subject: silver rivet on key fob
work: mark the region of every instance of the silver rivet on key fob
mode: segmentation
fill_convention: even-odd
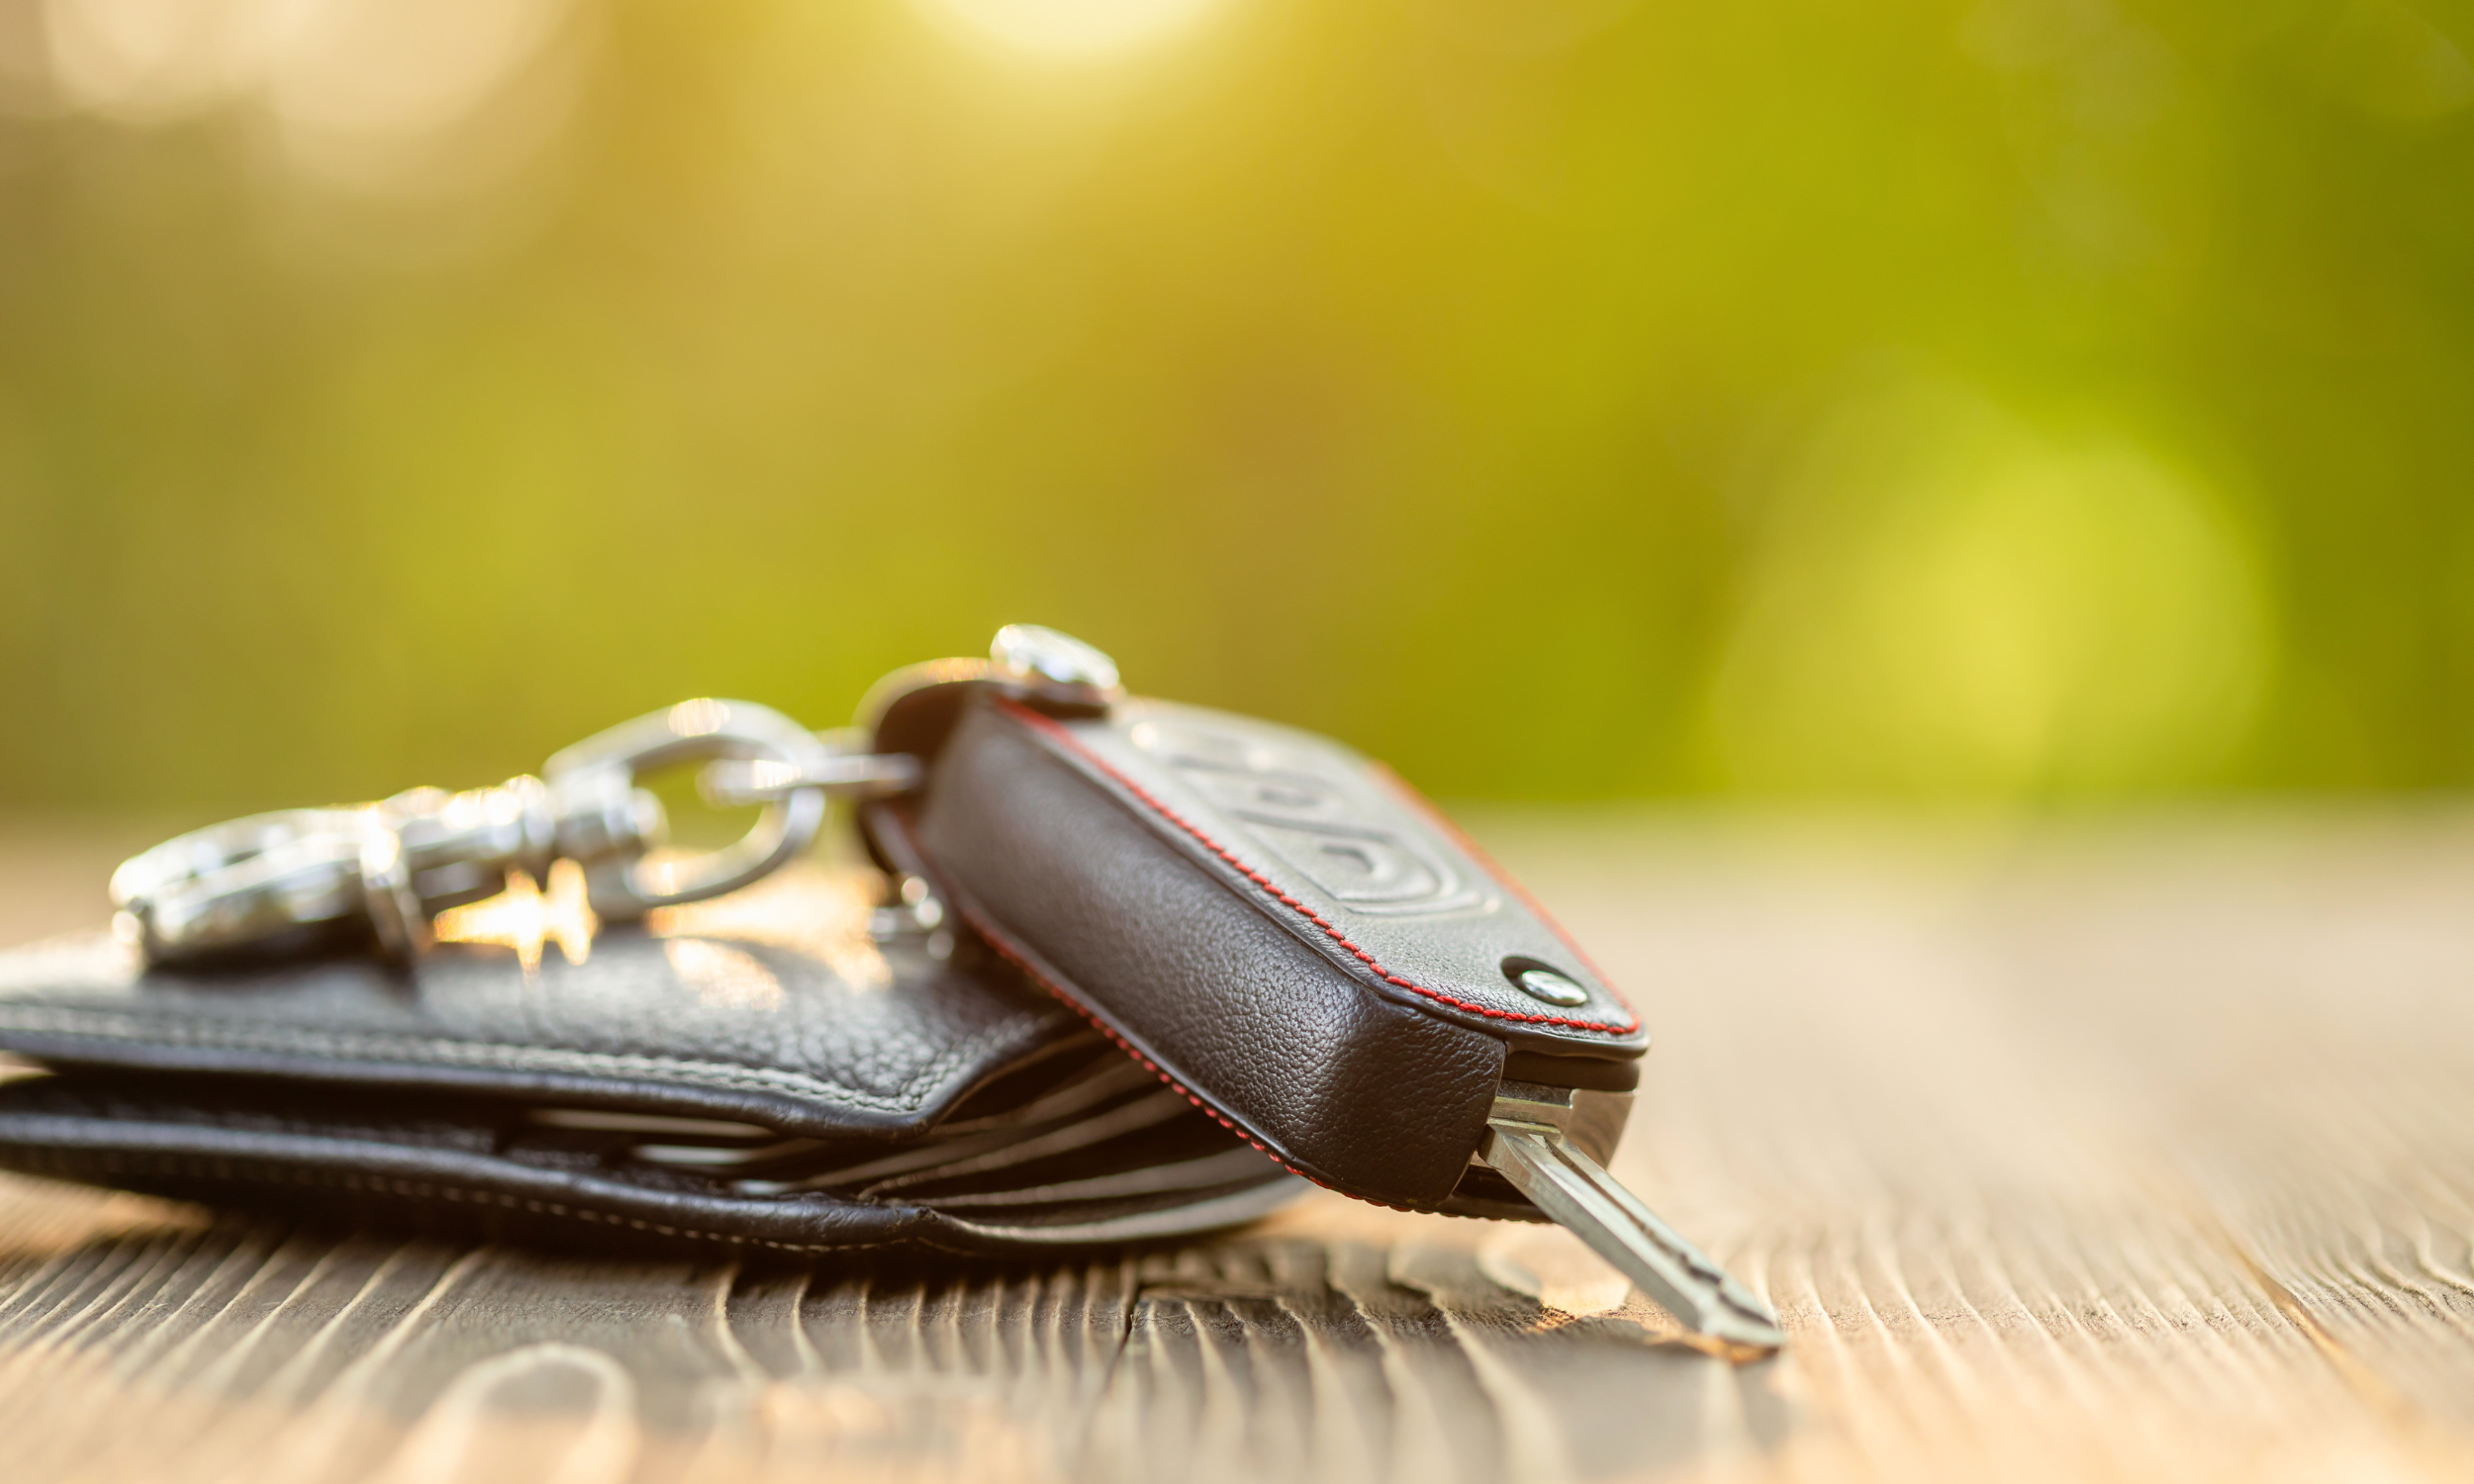
[[[1001,672],[1023,679],[1039,678],[1058,685],[1085,687],[1107,694],[1119,689],[1119,675],[1113,660],[1099,649],[1063,632],[1040,625],[1007,624],[999,631],[992,645],[992,659]]]
[[[1570,977],[1554,970],[1542,968],[1528,968],[1513,975],[1513,982],[1532,997],[1560,1006],[1570,1007],[1587,1003],[1587,991]]]

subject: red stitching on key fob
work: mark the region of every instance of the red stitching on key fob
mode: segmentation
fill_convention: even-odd
[[[1027,954],[971,905],[957,900],[956,905],[975,932],[1011,966],[1081,1016],[1173,1090],[1280,1167],[1326,1190],[1387,1209],[1406,1211],[1411,1209],[1344,1191],[1294,1164],[1185,1085],[1106,1022],[1094,1010],[1032,964]]]
[[[1634,1026],[1639,1024],[1638,1013],[1596,963],[1515,877],[1511,875],[1462,829],[1397,773],[1379,760],[1368,760],[1369,771],[1375,781],[1456,845],[1500,885],[1517,897],[1603,984],[1608,994],[1635,1014]]]
[[[1458,998],[1393,974],[1329,921],[1292,896],[1088,747],[1055,720],[1012,701],[1000,700],[997,704],[1007,714],[1041,732],[1116,783],[1140,801],[1201,844],[1275,900],[1301,915],[1385,981],[1447,1005],[1494,1019],[1554,1025],[1574,1030],[1623,1035],[1639,1029],[1639,1015],[1622,1024],[1504,1010]]]

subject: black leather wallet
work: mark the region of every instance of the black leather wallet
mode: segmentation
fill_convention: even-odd
[[[991,1255],[1176,1237],[1241,1223],[1279,1206],[1302,1185],[1133,1063],[981,946],[879,909],[853,880],[796,866],[742,891],[582,937],[519,921],[496,942],[444,941],[407,969],[368,955],[145,971],[134,950],[102,934],[0,955],[0,1048],[46,1069],[0,1083],[0,1166],[179,1198],[450,1234],[592,1240],[629,1250],[806,1253],[900,1244]]]

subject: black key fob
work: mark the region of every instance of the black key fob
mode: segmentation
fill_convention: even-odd
[[[1475,1159],[1499,1095],[1533,1088],[1574,1143],[1603,1160],[1620,1130],[1647,1041],[1639,1019],[1568,938],[1468,841],[1389,771],[1323,737],[1240,716],[1119,695],[1064,663],[1002,665],[992,671],[915,675],[877,704],[875,751],[911,753],[929,763],[922,790],[870,805],[863,819],[886,864],[920,876],[980,935],[1197,1104],[1286,1167],[1346,1194],[1404,1209],[1536,1218],[1536,1209],[1498,1173]]]

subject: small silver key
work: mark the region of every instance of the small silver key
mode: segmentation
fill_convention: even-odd
[[[1554,1221],[1568,1229],[1685,1326],[1703,1346],[1732,1359],[1752,1359],[1773,1352],[1785,1342],[1773,1310],[1663,1222],[1566,1134],[1560,1108],[1541,1105],[1544,1100],[1515,1094],[1497,1097],[1478,1156]]]

